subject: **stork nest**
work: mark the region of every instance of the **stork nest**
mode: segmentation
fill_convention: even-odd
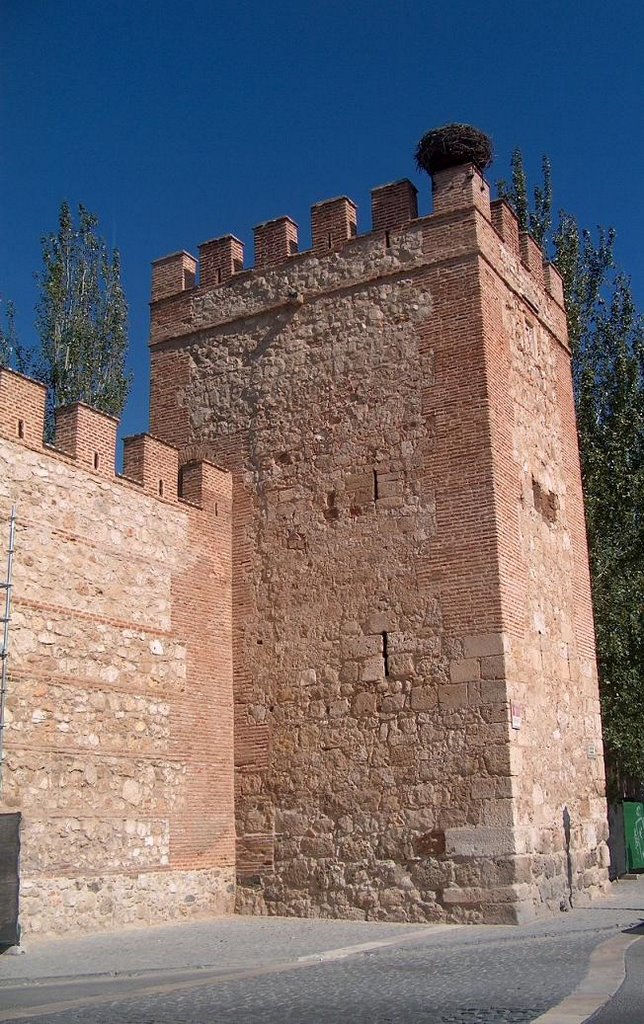
[[[423,136],[418,144],[415,155],[417,167],[431,175],[447,168],[473,162],[482,172],[491,164],[493,157],[493,146],[490,137],[478,129],[470,125],[457,123],[443,126],[428,132]]]

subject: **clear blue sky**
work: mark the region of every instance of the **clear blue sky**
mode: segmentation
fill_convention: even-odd
[[[631,275],[639,306],[644,305],[643,241],[644,9],[640,0],[617,4],[588,0],[528,3],[493,0],[391,0],[274,0],[222,0],[181,4],[164,0],[0,0],[0,102],[1,154],[0,294],[15,301],[22,340],[33,340],[34,273],[40,266],[40,236],[56,229],[60,200],[84,204],[99,215],[102,235],[121,249],[124,284],[130,306],[131,365],[137,379],[123,422],[127,433],[147,428],[147,343],[150,260],[183,247],[195,254],[199,242],[231,231],[247,243],[247,266],[252,260],[252,228],[258,222],[288,213],[300,224],[301,249],[308,244],[310,204],[345,193],[359,204],[359,230],[369,230],[369,188],[401,177],[412,176],[421,190],[421,213],[430,212],[430,180],[416,175],[411,154],[422,132],[449,121],[469,121],[493,135],[497,156],[489,180],[505,176],[512,147],[522,147],[530,170],[537,175],[542,152],[550,154],[555,173],[555,204],[572,210],[585,225],[611,224],[618,230],[617,258]]]

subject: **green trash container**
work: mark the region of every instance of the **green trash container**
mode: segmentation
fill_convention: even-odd
[[[631,872],[644,871],[644,803],[629,801],[623,802],[627,871]]]

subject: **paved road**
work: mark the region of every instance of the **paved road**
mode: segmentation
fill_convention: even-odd
[[[576,910],[525,928],[485,927],[425,927],[358,922],[237,918],[30,944],[24,957],[0,957],[0,1021],[32,1020],[43,1024],[329,1024],[345,1021],[358,1024],[528,1024],[569,995],[585,975],[591,955],[602,941],[618,938],[644,920],[644,883],[620,883],[612,897],[588,910]],[[631,996],[625,986],[625,1017],[597,1017],[598,1024],[644,1024],[634,980]],[[632,949],[634,977],[638,973],[639,940]]]
[[[614,998],[609,1003],[590,1018],[589,1024],[641,1024],[644,1020],[644,937],[637,940],[628,950],[626,956],[626,980]]]

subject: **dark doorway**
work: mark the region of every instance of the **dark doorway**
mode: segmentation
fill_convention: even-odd
[[[19,944],[18,912],[19,898],[19,867],[20,827],[21,813],[0,813],[0,948]]]

